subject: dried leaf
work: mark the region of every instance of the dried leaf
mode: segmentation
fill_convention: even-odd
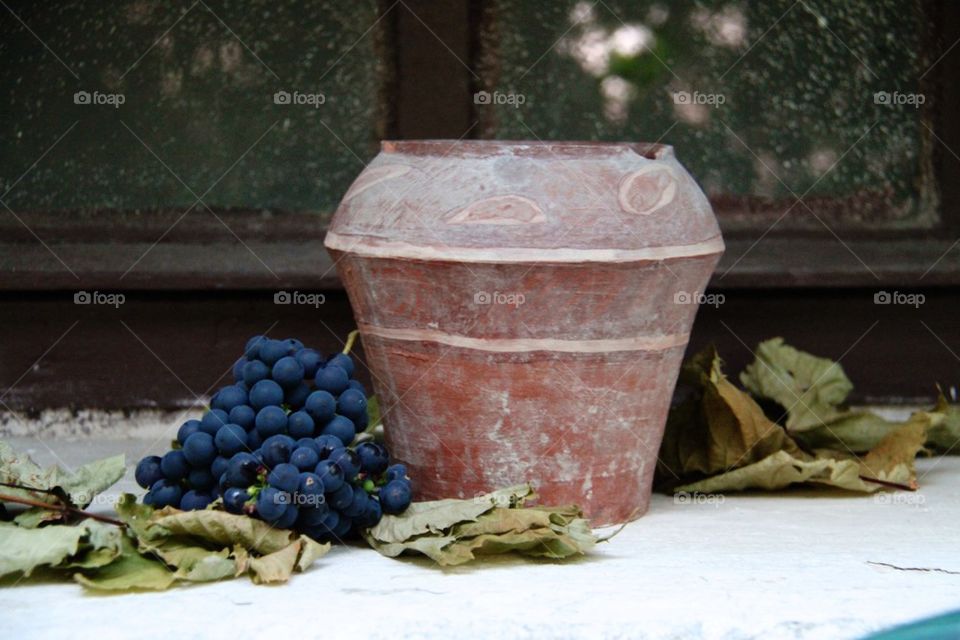
[[[263,522],[248,517],[210,510],[184,512],[170,508],[154,511],[151,507],[136,503],[132,495],[124,495],[117,507],[117,512],[137,536],[141,553],[157,557],[175,570],[174,578],[190,581],[209,581],[238,576],[249,571],[253,580],[259,583],[272,583],[286,581],[294,570],[304,571],[317,559],[329,551],[331,545],[318,543],[305,536],[298,536],[291,531],[275,529]]]
[[[0,576],[20,572],[27,577],[38,567],[58,568],[103,566],[117,557],[121,550],[122,533],[116,527],[93,521],[89,521],[76,525],[53,525],[41,528],[25,528],[9,523],[0,523]]]
[[[82,585],[90,589],[106,591],[153,590],[163,590],[173,585],[176,579],[173,573],[160,561],[139,553],[134,542],[123,535],[122,554],[113,562],[96,570],[75,574],[74,579]]]
[[[66,498],[72,506],[83,508],[89,505],[97,494],[110,487],[123,476],[126,470],[123,455],[115,456],[84,465],[71,472],[66,472],[56,466],[44,470],[25,454],[18,454],[6,442],[0,441],[0,482],[25,486],[37,491],[4,486],[0,492],[16,497],[27,498],[51,504],[62,504],[61,498]],[[33,509],[22,513],[18,521],[21,526],[32,527],[62,519],[63,513],[50,510]]]
[[[781,427],[770,421],[754,400],[731,384],[722,373],[721,361],[712,347],[697,355],[683,367],[682,380],[691,393],[683,404],[671,410],[659,456],[658,474],[663,481],[699,474],[710,475],[757,462],[780,450],[799,455],[800,449]]]
[[[480,556],[516,552],[527,555],[560,559],[584,553],[594,546],[597,540],[578,507],[522,507],[524,500],[534,498],[529,485],[520,485],[468,500],[444,500],[412,504],[404,514],[383,517],[390,519],[382,528],[378,525],[364,534],[367,542],[385,556],[396,557],[405,552],[419,553],[427,556],[442,566],[459,565],[473,560]]]
[[[784,343],[783,339],[778,337],[763,342],[757,347],[756,358],[740,376],[740,381],[754,396],[772,400],[780,404],[787,412],[786,428],[792,433],[815,427],[837,415],[837,407],[843,403],[853,387],[839,363],[803,352]]]
[[[285,582],[290,578],[297,563],[301,548],[300,540],[298,540],[279,550],[266,555],[250,559],[249,566],[253,581],[258,584],[267,584]]]

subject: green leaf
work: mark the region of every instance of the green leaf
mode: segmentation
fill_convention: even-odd
[[[379,425],[382,421],[378,397],[375,395],[370,395],[367,399],[368,426],[366,431],[371,431]]]
[[[783,339],[778,337],[762,342],[757,348],[755,361],[747,366],[740,379],[745,388],[756,397],[770,399],[780,404],[787,412],[786,428],[792,433],[818,426],[836,415],[838,407],[845,401],[853,386],[840,365],[826,358],[820,358],[796,349],[784,343]]]

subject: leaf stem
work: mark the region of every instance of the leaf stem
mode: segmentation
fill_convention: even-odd
[[[898,483],[871,478],[867,476],[860,475],[859,478],[864,481],[879,484],[891,488],[908,491],[916,491],[918,487],[915,482],[911,483],[910,485]]]
[[[122,527],[126,527],[125,523],[119,520],[85,511],[77,508],[61,504],[57,505],[21,497],[0,493],[0,501],[16,503],[75,515],[111,524]]]
[[[359,333],[359,331],[355,329],[348,334],[348,337],[342,352],[343,354],[348,355],[350,352],[354,344]]]

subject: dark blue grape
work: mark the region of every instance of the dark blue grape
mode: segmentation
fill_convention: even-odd
[[[299,506],[299,516],[296,523],[296,529],[303,531],[310,530],[321,524],[329,512],[329,509],[325,503],[321,503],[314,506]]]
[[[341,540],[348,535],[353,525],[352,519],[344,514],[340,514],[339,524],[334,529],[332,534],[336,539]]]
[[[353,389],[358,391],[366,397],[367,393],[365,388],[363,384],[357,380],[351,379],[348,384],[348,389]]]
[[[387,468],[389,463],[388,453],[384,447],[377,443],[367,441],[356,446],[356,452],[359,457],[361,471],[369,475],[377,476],[384,472]]]
[[[285,388],[292,388],[303,382],[304,378],[304,369],[302,364],[295,358],[291,356],[285,356],[279,360],[273,365],[272,372],[272,379]]]
[[[216,480],[210,469],[202,468],[191,469],[187,477],[187,483],[190,488],[197,491],[207,492],[214,488]]]
[[[379,495],[380,504],[384,514],[398,514],[403,512],[409,505],[412,498],[411,486],[408,480],[397,479],[389,482],[380,488]]]
[[[217,456],[211,464],[210,471],[214,479],[219,478],[227,469],[229,465],[229,458],[222,456]]]
[[[223,499],[224,505],[227,511],[234,514],[242,514],[243,512],[245,503],[251,498],[245,489],[238,487],[231,487],[226,489],[223,495]]]
[[[244,365],[242,374],[244,383],[251,387],[261,380],[267,379],[270,375],[271,371],[270,367],[259,360],[251,360]]]
[[[288,345],[288,351],[289,355],[294,355],[300,350],[304,348],[303,342],[297,339],[289,338],[283,341]]]
[[[318,455],[318,461],[319,459],[319,455],[321,450],[320,446],[314,438],[299,438],[295,444],[296,448],[306,447],[314,450]]]
[[[200,467],[209,466],[217,456],[217,450],[215,446],[213,437],[204,432],[198,432],[188,437],[183,446],[183,453],[189,463],[195,467]]]
[[[304,411],[298,411],[289,415],[287,422],[287,429],[290,436],[296,438],[313,438],[316,425],[310,415]]]
[[[340,367],[347,373],[348,377],[352,377],[355,372],[355,367],[353,359],[347,354],[337,353],[329,359],[326,366],[334,365]]]
[[[179,429],[177,435],[177,440],[181,446],[182,446],[188,437],[201,429],[201,421],[193,419],[183,423]]]
[[[313,419],[317,425],[325,424],[335,415],[336,405],[336,400],[334,396],[326,391],[319,390],[313,392],[308,396],[304,405],[304,409]]]
[[[214,408],[218,408],[224,411],[228,412],[236,406],[247,404],[248,398],[247,392],[242,388],[237,385],[231,385],[222,388],[216,395],[214,401],[215,405]]]
[[[244,430],[248,431],[254,428],[255,423],[256,411],[251,407],[247,405],[239,405],[231,409],[228,416],[229,423],[240,425]]]
[[[341,367],[328,363],[324,367],[318,370],[315,376],[315,383],[318,390],[326,391],[334,396],[337,396],[347,389],[349,382],[349,377],[346,371]]]
[[[226,424],[217,433],[214,439],[214,442],[221,455],[229,457],[247,448],[247,432],[240,425],[234,424]]]
[[[329,460],[321,460],[315,469],[315,473],[321,480],[324,486],[325,493],[330,493],[335,491],[341,487],[344,483],[344,478],[342,469],[333,462]]]
[[[180,504],[180,509],[187,511],[192,510],[201,510],[206,508],[213,500],[211,495],[207,493],[190,490],[182,496]]]
[[[262,445],[263,439],[261,435],[254,428],[247,433],[247,448],[252,451],[259,449]]]
[[[361,516],[360,516],[353,521],[359,528],[369,528],[375,526],[382,519],[382,510],[378,501],[374,499],[370,498],[367,503],[367,507]]]
[[[319,456],[321,460],[327,459],[331,453],[335,450],[343,447],[343,443],[338,437],[331,435],[320,435],[314,439],[319,448]]]
[[[229,423],[228,413],[220,409],[213,409],[205,413],[201,420],[200,431],[208,434],[214,436],[221,426]]]
[[[288,418],[286,412],[281,408],[277,406],[267,406],[260,410],[257,415],[255,421],[256,429],[260,436],[265,439],[274,435],[284,433],[287,427]]]
[[[369,498],[366,492],[359,488],[354,488],[351,501],[347,506],[342,509],[343,514],[355,519],[356,518],[361,517],[366,510]]]
[[[190,465],[185,456],[183,450],[176,450],[166,453],[161,459],[161,469],[165,479],[175,482],[184,479],[190,471]]]
[[[285,391],[285,403],[293,410],[297,410],[302,409],[305,404],[306,400],[312,391],[311,387],[304,383],[300,383],[299,385]]]
[[[352,502],[354,490],[352,486],[348,483],[345,483],[328,495],[328,504],[333,508],[342,513]]]
[[[388,467],[386,471],[386,478],[387,482],[398,479],[403,479],[407,477],[407,470],[404,464],[397,463]]]
[[[343,446],[348,446],[353,440],[356,434],[355,426],[351,420],[341,415],[334,415],[334,417],[324,425],[321,431],[322,435],[329,435],[337,437],[342,442]]]
[[[267,477],[267,481],[269,485],[289,493],[293,493],[298,489],[300,478],[300,470],[295,466],[289,463],[280,463],[273,467]]]
[[[302,499],[297,502],[302,506],[313,506],[326,503],[323,497],[325,489],[322,479],[314,473],[310,472],[301,472],[299,478],[299,483],[297,493]]]
[[[259,353],[259,359],[267,365],[271,367],[282,358],[289,355],[289,345],[283,341],[268,339],[265,343],[261,345]]]
[[[149,489],[155,483],[164,477],[161,465],[161,457],[153,455],[145,457],[138,462],[135,471],[135,477],[137,484],[143,488]]]
[[[310,537],[321,542],[333,540],[333,532],[339,524],[340,518],[339,514],[333,510],[328,510],[325,515],[321,517],[319,522],[311,527],[304,529],[304,533]]]
[[[293,449],[293,443],[292,439],[285,435],[274,435],[265,439],[262,446],[263,460],[265,464],[268,468],[272,468],[280,464],[289,462],[290,457]]]
[[[346,447],[335,450],[331,453],[328,460],[332,461],[340,467],[346,480],[353,480],[358,474],[360,470],[360,459],[356,452]]]
[[[319,456],[315,449],[304,447],[297,447],[292,453],[290,459],[290,463],[302,471],[313,471],[319,462]]]
[[[162,479],[153,484],[150,490],[152,505],[158,508],[169,506],[178,507],[182,496],[182,490],[178,483],[169,479]]]
[[[259,516],[264,520],[268,522],[273,522],[279,519],[291,505],[291,496],[287,493],[273,487],[268,486],[261,490],[258,494],[256,501],[256,509]]]
[[[246,488],[256,482],[260,463],[253,454],[242,452],[233,456],[230,460],[225,474],[227,485],[234,487]]]
[[[239,382],[243,380],[243,369],[244,365],[249,361],[244,357],[240,357],[235,363],[232,370],[233,376],[235,382]]]
[[[269,339],[265,336],[257,335],[250,338],[245,345],[244,356],[250,359],[254,359],[259,357],[259,350],[262,344],[263,344]]]
[[[369,422],[369,416],[366,408],[358,417],[352,418],[355,428],[358,433],[362,432],[368,428]]]
[[[347,389],[337,398],[337,413],[355,421],[366,411],[367,405],[367,401],[365,397],[361,392],[351,389]]]
[[[298,507],[296,505],[290,504],[282,516],[271,522],[275,527],[283,529],[288,529],[292,527],[298,519],[299,511]]]
[[[314,349],[305,348],[298,351],[295,356],[302,366],[304,370],[304,377],[313,379],[318,368],[324,364],[323,356]]]
[[[253,385],[249,394],[249,404],[258,411],[268,406],[278,406],[283,403],[284,397],[283,389],[275,382],[271,380],[261,380]]]

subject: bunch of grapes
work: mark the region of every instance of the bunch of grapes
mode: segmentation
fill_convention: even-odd
[[[138,484],[148,490],[143,502],[157,507],[172,506],[185,510],[203,509],[219,498],[228,512],[255,516],[278,527],[294,529],[321,541],[343,539],[353,531],[377,525],[383,514],[402,513],[411,502],[411,485],[403,464],[391,464],[385,446],[370,440],[352,444],[369,425],[365,387],[353,377],[356,365],[347,353],[337,353],[328,360],[296,339],[278,340],[256,335],[247,342],[243,356],[233,365],[234,384],[223,387],[211,398],[211,409],[198,420],[188,420],[179,429],[174,449],[162,456],[147,456],[138,463],[135,474]]]

